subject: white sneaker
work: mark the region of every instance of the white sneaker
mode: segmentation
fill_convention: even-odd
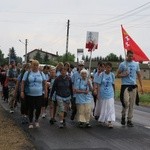
[[[113,124],[112,123],[108,123],[108,128],[113,128]]]
[[[28,128],[31,129],[33,129],[33,124],[30,124]]]
[[[41,127],[40,126],[38,122],[35,122],[35,127],[37,128]]]
[[[46,117],[46,113],[43,113],[42,116],[42,118],[45,118]]]
[[[14,110],[11,109],[10,112],[11,114],[14,113]]]

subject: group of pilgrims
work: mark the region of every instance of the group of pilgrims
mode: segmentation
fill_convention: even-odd
[[[113,128],[115,120],[115,106],[114,102],[115,98],[115,76],[112,70],[112,64],[109,62],[105,63],[101,62],[98,62],[97,67],[91,75],[84,66],[84,61],[79,61],[76,67],[75,67],[67,62],[64,63],[60,62],[56,66],[52,66],[46,65],[44,67],[40,67],[40,63],[36,60],[32,60],[28,63],[23,65],[19,71],[16,64],[14,60],[12,60],[6,72],[6,76],[5,81],[1,82],[3,89],[3,100],[7,102],[8,100],[10,111],[13,115],[16,106],[20,103],[21,117],[21,122],[24,124],[28,124],[28,129],[40,127],[40,118],[49,118],[49,124],[52,125],[57,123],[60,129],[66,127],[68,116],[72,120],[76,122],[78,127],[83,128],[91,128],[91,120],[95,119],[99,124],[107,126],[109,128]],[[125,125],[125,115],[121,121],[122,125]],[[1,77],[3,73],[2,68],[0,68]],[[128,125],[133,126],[132,122],[128,122]]]

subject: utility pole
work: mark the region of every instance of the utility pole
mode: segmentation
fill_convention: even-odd
[[[27,63],[27,39],[25,39],[25,63]]]
[[[25,43],[23,42],[19,39],[19,43],[20,42],[25,45],[25,63],[27,63],[27,46],[28,42],[26,38],[25,41]]]
[[[69,36],[69,32],[70,20],[68,20],[67,23],[67,30],[66,43],[66,60],[68,60],[68,48]]]

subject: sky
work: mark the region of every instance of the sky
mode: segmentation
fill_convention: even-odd
[[[23,57],[25,53],[25,39],[28,39],[28,44],[27,48],[28,52],[29,52],[35,49],[41,49],[48,52],[56,54],[57,50],[59,55],[65,54],[66,48],[66,40],[67,20],[70,20],[69,36],[69,40],[68,51],[77,56],[77,49],[84,49],[84,55],[90,55],[85,47],[87,31],[95,32],[99,32],[98,45],[98,49],[93,52],[92,57],[100,56],[105,57],[112,52],[118,56],[121,55],[124,57],[124,50],[123,46],[121,28],[121,23],[124,28],[133,39],[142,49],[150,59],[150,1],[146,0],[0,0],[0,48],[5,55],[5,57],[7,56],[10,48],[14,47],[16,51],[17,56]],[[22,43],[18,41],[21,39]]]

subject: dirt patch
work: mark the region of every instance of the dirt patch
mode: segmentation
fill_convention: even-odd
[[[10,114],[9,114],[3,109],[1,105],[0,106],[0,149],[3,150],[32,150],[30,149],[35,150],[35,148],[27,134],[23,131],[11,117]]]

